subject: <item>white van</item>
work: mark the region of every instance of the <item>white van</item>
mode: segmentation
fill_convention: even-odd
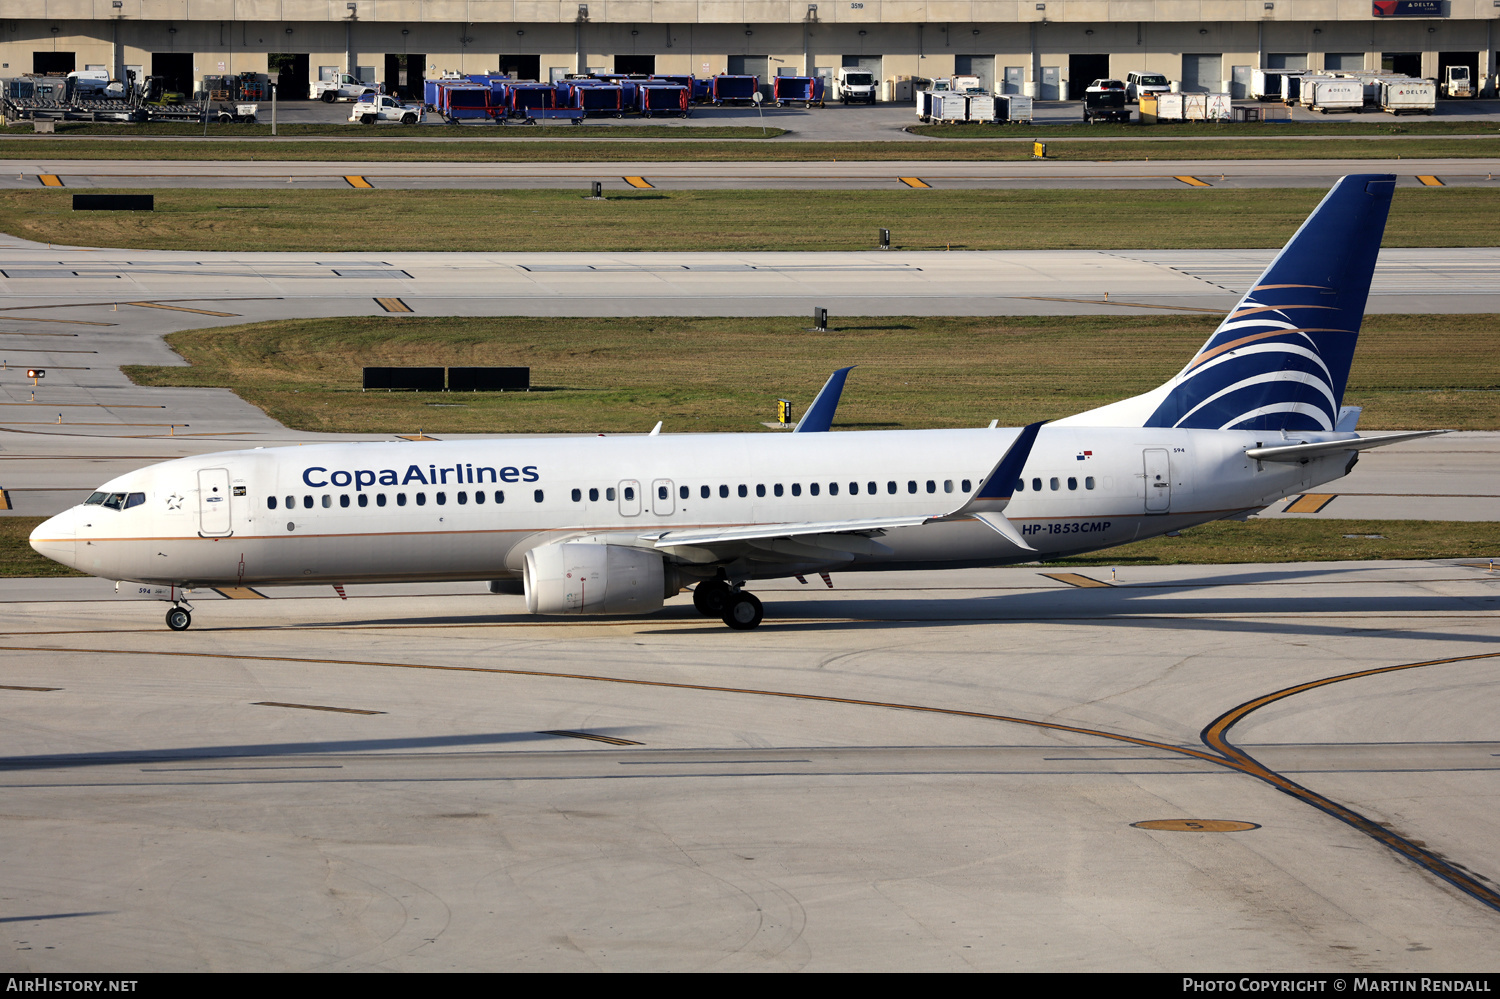
[[[852,102],[867,102],[872,104],[876,103],[876,80],[872,71],[858,68],[840,68],[835,85],[835,97],[845,104]]]
[[[1163,74],[1140,72],[1129,72],[1126,78],[1126,100],[1131,103],[1138,103],[1143,95],[1151,95],[1171,92],[1171,83]]]

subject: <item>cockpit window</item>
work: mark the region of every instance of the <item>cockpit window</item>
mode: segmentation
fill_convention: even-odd
[[[98,505],[103,503],[108,494],[101,492],[93,492],[85,502],[85,505]]]
[[[145,503],[145,496],[144,492],[122,493],[114,493],[94,492],[86,502],[86,505],[101,505],[107,509],[121,510],[128,509]]]
[[[145,503],[145,494],[142,492],[132,492],[127,495],[124,508],[129,509]]]
[[[103,501],[102,505],[107,508],[112,509],[119,510],[123,509],[124,504],[126,497],[126,493],[110,493]]]

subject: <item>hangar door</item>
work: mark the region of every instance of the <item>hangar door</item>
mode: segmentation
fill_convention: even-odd
[[[1183,54],[1182,60],[1181,90],[1185,93],[1215,93],[1220,92],[1223,82],[1221,54]]]

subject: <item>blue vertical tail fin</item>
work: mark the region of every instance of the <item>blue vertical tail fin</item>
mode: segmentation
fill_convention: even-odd
[[[1394,175],[1351,175],[1340,179],[1189,363],[1173,379],[1149,393],[1063,420],[1059,424],[1291,431],[1333,430],[1336,426],[1394,189]]]

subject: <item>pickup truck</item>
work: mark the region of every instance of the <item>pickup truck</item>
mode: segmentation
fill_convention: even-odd
[[[381,89],[379,85],[365,83],[349,74],[340,74],[336,80],[312,82],[310,88],[310,99],[319,99],[327,103],[343,100],[357,101],[366,95],[377,94]]]
[[[351,109],[348,121],[374,125],[378,122],[398,122],[404,124],[417,124],[424,118],[424,108],[419,105],[404,104],[389,95],[368,94],[359,98]]]

